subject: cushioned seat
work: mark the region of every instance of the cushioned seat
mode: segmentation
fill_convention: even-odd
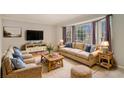
[[[73,67],[71,70],[71,77],[74,78],[91,78],[92,77],[92,73],[91,69],[87,67],[82,65],[80,65]]]
[[[34,58],[30,58],[28,59],[24,59],[24,61],[26,64],[33,63],[35,62],[36,64],[35,59]]]
[[[82,57],[86,59],[90,58],[89,57],[90,52],[89,54],[89,52],[83,51],[79,49],[69,48],[61,48],[61,51],[68,53],[72,53],[71,54],[82,58]]]
[[[67,53],[77,53],[82,51],[83,50],[71,48],[61,48],[60,50]]]
[[[86,58],[84,59],[88,59],[90,54],[89,52],[84,51],[76,53],[76,56]]]
[[[32,54],[24,54],[21,56],[25,59],[32,58],[33,57]]]

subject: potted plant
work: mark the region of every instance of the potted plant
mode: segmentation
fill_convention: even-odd
[[[52,44],[48,44],[47,46],[47,50],[49,54],[49,56],[53,56],[51,54],[51,51],[53,51],[54,47]]]

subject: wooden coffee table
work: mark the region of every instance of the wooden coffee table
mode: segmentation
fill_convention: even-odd
[[[56,68],[63,67],[63,61],[64,57],[63,56],[59,54],[51,56],[48,55],[48,54],[45,54],[41,55],[41,58],[45,58],[47,63],[48,63],[48,72]]]

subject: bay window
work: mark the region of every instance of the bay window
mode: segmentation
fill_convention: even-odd
[[[82,41],[80,42],[91,44],[92,42],[92,24],[90,23],[88,23],[86,24],[77,25],[76,28],[75,32],[76,30],[76,41]]]
[[[112,17],[111,15],[107,15],[107,16],[103,18],[92,22],[81,24],[71,26],[67,26],[65,27],[66,29],[66,36],[65,34],[66,39],[66,43],[71,42],[76,42],[74,41],[82,42],[88,44],[99,44],[103,41],[109,41],[109,42],[111,41],[111,37],[112,23]]]

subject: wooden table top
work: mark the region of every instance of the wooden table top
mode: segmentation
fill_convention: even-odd
[[[98,53],[101,55],[106,55],[111,56],[113,53],[109,51],[106,53]]]
[[[60,60],[64,58],[63,56],[59,54],[50,56],[47,54],[48,55],[43,54],[42,56],[48,60],[49,61],[53,61]]]

